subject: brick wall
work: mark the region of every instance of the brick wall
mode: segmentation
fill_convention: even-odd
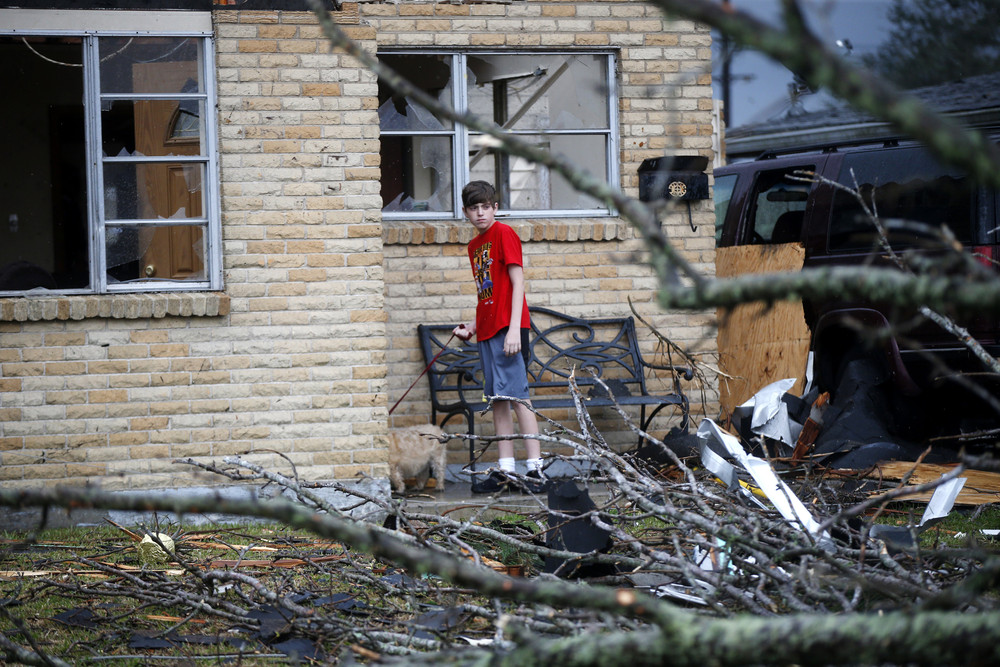
[[[360,2],[361,16],[375,28],[379,47],[442,47],[551,49],[612,48],[619,53],[621,186],[628,195],[638,196],[637,166],[646,158],[675,153],[711,155],[712,133],[709,29],[689,22],[667,20],[650,4],[628,0],[591,2],[529,0],[518,2]],[[711,353],[714,348],[713,318],[707,314],[663,313],[653,302],[656,281],[643,260],[642,246],[627,223],[617,218],[561,219],[508,220],[523,238],[529,303],[584,316],[629,315],[628,302],[674,341],[690,350]],[[455,322],[471,320],[476,302],[465,246],[473,232],[465,222],[384,221],[385,278],[389,369],[389,405],[393,404],[422,370],[424,362],[417,346],[416,325],[422,322]],[[710,202],[692,202],[690,222],[686,206],[664,215],[666,232],[687,259],[707,275],[714,272],[714,219]],[[422,380],[392,414],[391,426],[426,422],[430,416],[426,383]],[[696,411],[714,411],[714,387],[706,387],[709,405],[702,405],[698,387],[691,392]],[[655,360],[658,352],[654,338],[639,325],[647,360]],[[467,460],[465,444],[452,443],[452,461]],[[670,390],[663,377],[651,380],[650,387]],[[611,431],[621,426],[610,418],[600,424]],[[610,438],[627,440],[622,432],[606,432]]]
[[[218,83],[225,293],[0,299],[0,390],[0,482],[6,486],[97,483],[109,489],[173,487],[220,481],[172,462],[180,456],[214,461],[225,455],[251,452],[248,458],[289,474],[293,463],[304,479],[354,478],[358,473],[386,477],[386,347],[379,189],[377,184],[378,132],[375,80],[347,57],[330,53],[311,13],[226,11],[215,13]],[[350,36],[374,49],[374,32],[345,11]]]
[[[110,489],[186,486],[220,481],[172,462],[188,455],[206,460],[248,451],[252,460],[310,479],[385,477],[387,410],[424,367],[416,346],[416,323],[469,320],[475,304],[465,245],[472,232],[462,221],[428,223],[380,220],[377,90],[375,79],[349,58],[330,52],[309,13],[216,11],[224,289],[222,294],[166,294],[0,299],[0,482],[6,486],[96,483]],[[619,50],[621,186],[635,196],[640,161],[670,152],[711,154],[710,36],[706,27],[664,19],[652,6],[631,0],[592,2],[519,0],[499,2],[365,2],[346,6],[339,19],[363,46],[443,46],[552,48],[599,47]],[[627,315],[627,300],[679,344],[710,351],[715,345],[708,314],[661,313],[653,302],[655,284],[631,228],[618,218],[512,220],[525,242],[529,302],[583,315]],[[707,274],[713,270],[713,218],[710,202],[693,202],[690,221],[685,208],[664,215],[666,232],[688,259]],[[421,423],[429,417],[426,392],[420,383],[393,416],[393,424]],[[644,336],[647,359],[656,355],[653,337]],[[464,445],[455,445],[454,459],[461,460]]]

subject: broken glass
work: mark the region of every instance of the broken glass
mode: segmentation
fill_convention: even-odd
[[[200,100],[115,100],[106,103],[101,114],[102,152],[104,156],[149,156],[204,155],[202,123],[204,102]]]
[[[450,136],[401,136],[383,135],[382,140],[382,168],[381,191],[385,211],[451,211],[453,206],[452,183],[452,149]]]
[[[510,130],[544,130],[605,129],[609,127],[607,76],[607,56],[595,54],[570,55],[566,54],[547,55],[537,54],[503,55],[469,55],[467,75],[470,81],[468,93],[470,111],[483,118],[490,118],[500,126]]]
[[[381,62],[394,70],[416,86],[445,106],[452,107],[451,56],[443,55],[391,54],[381,54],[379,58]],[[379,92],[379,118],[382,131],[412,131],[445,130],[451,129],[453,125],[450,120],[438,118],[412,100],[397,93],[380,79],[378,88]]]
[[[166,219],[180,217],[201,218],[203,209],[203,191],[204,165],[200,163],[154,163],[114,162],[104,164],[104,194],[105,220]]]
[[[502,153],[494,148],[492,138],[485,135],[470,135],[470,148],[475,154],[470,163],[472,178],[501,184],[501,209],[514,210],[551,209],[564,210],[594,209],[603,207],[599,201],[575,190],[563,176],[543,165]],[[568,134],[564,135],[522,135],[518,137],[541,149],[560,154],[598,179],[607,179],[607,167],[605,162],[607,136],[600,135]]]
[[[205,225],[176,225],[162,226],[140,225],[109,225],[105,231],[106,262],[109,283],[161,280],[201,281],[206,279],[204,268],[204,249]]]

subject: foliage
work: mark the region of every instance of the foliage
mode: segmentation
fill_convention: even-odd
[[[809,530],[780,516],[746,471],[739,471],[741,483],[729,490],[695,460],[679,460],[666,443],[646,434],[661,456],[616,453],[603,442],[576,387],[578,427],[540,435],[554,449],[574,451],[567,460],[586,470],[574,483],[593,492],[594,509],[569,512],[551,510],[552,498],[524,498],[528,509],[517,514],[489,509],[502,498],[487,498],[469,514],[455,518],[423,513],[406,502],[366,496],[339,484],[336,489],[379,507],[397,529],[355,521],[308,485],[233,457],[216,466],[179,461],[238,481],[275,483],[298,500],[242,501],[223,498],[137,497],[86,489],[0,490],[0,504],[92,507],[184,513],[210,511],[265,518],[278,524],[206,534],[171,526],[151,527],[177,537],[177,560],[162,567],[140,566],[133,548],[143,531],[128,535],[97,532],[46,534],[4,542],[0,642],[10,658],[19,638],[36,660],[79,659],[91,651],[123,656],[175,655],[201,659],[231,655],[248,662],[294,649],[327,661],[348,656],[363,661],[473,665],[487,659],[510,665],[615,663],[626,650],[632,665],[660,664],[668,653],[675,664],[751,665],[764,651],[772,662],[811,664],[903,663],[952,664],[1000,658],[999,559],[993,542],[963,540],[952,546],[937,538],[897,550],[870,536],[875,520],[912,523],[918,512],[890,512],[884,508],[909,492],[901,487],[882,500],[871,499],[865,480],[828,474],[813,465],[776,468],[821,525]],[[570,526],[605,537],[591,546],[563,547],[548,538]],[[51,620],[57,613],[87,607],[96,627],[64,630]],[[997,519],[991,508],[975,519],[978,527]],[[551,561],[561,562],[557,577],[540,572]],[[510,562],[522,565],[525,577],[508,576]],[[962,647],[954,643],[955,632],[968,638]]]
[[[949,82],[978,75],[1000,71],[1000,32],[996,19],[1000,12],[1000,0],[894,0],[888,16],[893,25],[888,39],[876,53],[863,56],[862,62],[887,79],[906,89]]]

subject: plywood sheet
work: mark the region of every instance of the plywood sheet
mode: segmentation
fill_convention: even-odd
[[[788,301],[771,304],[745,304],[729,311],[720,310],[718,314],[719,326],[717,338],[721,369],[728,377],[720,378],[720,405],[723,419],[727,420],[733,409],[754,395],[758,390],[774,381],[791,377],[798,379],[791,392],[799,396],[804,388],[806,366],[810,340],[810,332],[805,322],[800,301]],[[798,243],[730,247],[718,249],[716,255],[716,273],[718,277],[732,277],[749,274],[801,270],[804,259],[804,248]]]

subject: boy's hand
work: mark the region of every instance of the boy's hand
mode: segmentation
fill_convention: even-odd
[[[453,334],[457,337],[464,341],[470,340],[474,334],[474,329],[468,328],[464,323],[459,325],[453,330]]]
[[[520,328],[511,326],[509,329],[505,337],[503,349],[506,356],[511,356],[518,354],[521,349],[521,343]]]

